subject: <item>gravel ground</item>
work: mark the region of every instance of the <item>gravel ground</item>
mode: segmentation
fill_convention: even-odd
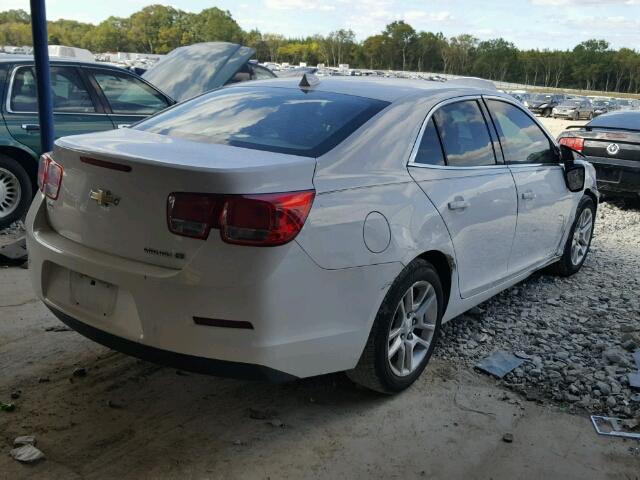
[[[505,376],[501,382],[507,387],[523,394],[530,400],[564,403],[570,411],[584,411],[626,417],[640,416],[640,391],[629,388],[627,374],[638,371],[640,366],[635,364],[632,354],[640,345],[640,211],[621,204],[604,203],[599,206],[591,251],[581,271],[568,279],[538,274],[500,294],[445,325],[437,354],[471,368],[481,359],[498,350],[505,350],[528,358],[522,366]]]

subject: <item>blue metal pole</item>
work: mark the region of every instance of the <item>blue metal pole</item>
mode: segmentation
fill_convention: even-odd
[[[41,144],[42,152],[52,151],[54,138],[53,104],[52,101],[49,60],[48,47],[48,38],[45,5],[45,0],[30,0],[32,33],[37,85],[37,97],[38,101]]]

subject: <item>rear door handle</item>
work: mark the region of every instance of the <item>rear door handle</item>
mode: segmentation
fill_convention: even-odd
[[[525,192],[524,191],[521,195],[521,198],[524,200],[532,200],[536,198],[536,196],[534,192],[530,190]]]
[[[37,124],[22,124],[21,127],[23,130],[30,131],[38,131],[40,130],[40,126]]]
[[[469,207],[470,203],[462,198],[463,197],[457,197],[454,199],[455,200],[448,203],[448,208],[451,210],[463,210]]]

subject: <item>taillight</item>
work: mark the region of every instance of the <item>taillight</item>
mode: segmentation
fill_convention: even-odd
[[[168,227],[171,232],[179,235],[202,239],[207,239],[211,229],[218,229],[222,240],[231,244],[262,246],[275,246],[285,244],[293,240],[302,228],[310,211],[315,194],[313,190],[296,192],[252,195],[230,195],[179,193],[173,193],[169,196],[167,210]]]
[[[58,197],[64,171],[62,166],[53,160],[49,151],[41,155],[39,163],[38,174],[38,184],[39,190],[49,198],[56,200]]]
[[[583,151],[584,143],[584,139],[577,137],[563,137],[559,139],[559,143],[568,147],[576,151],[581,152]]]

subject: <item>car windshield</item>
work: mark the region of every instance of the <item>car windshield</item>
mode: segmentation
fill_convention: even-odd
[[[553,100],[553,96],[552,95],[548,95],[539,94],[535,95],[534,95],[531,100],[533,101],[540,102],[549,102]]]
[[[206,143],[224,144],[260,150],[314,157],[320,156],[334,147],[386,106],[388,102],[356,96],[309,90],[256,86],[246,86],[220,89],[181,104],[138,124],[133,128],[154,133]]]

